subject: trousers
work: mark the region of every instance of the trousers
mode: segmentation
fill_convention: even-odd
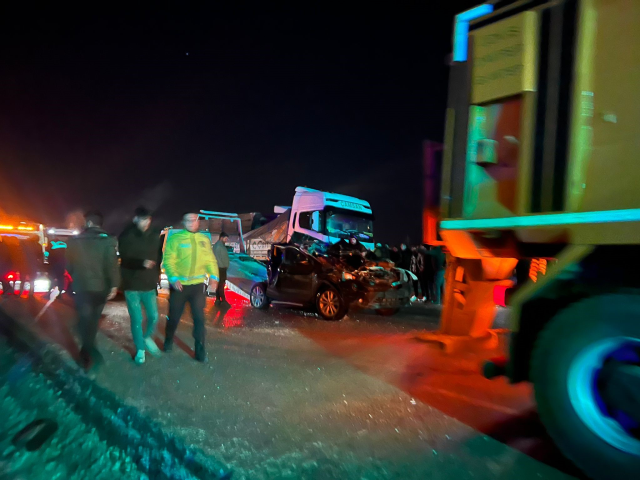
[[[81,341],[80,357],[86,367],[92,361],[98,360],[101,356],[97,350],[95,344],[99,326],[99,322],[106,303],[107,293],[103,292],[81,291],[77,291],[75,297],[75,303],[78,320],[78,330]]]
[[[133,340],[137,350],[145,350],[145,339],[153,335],[158,319],[157,295],[155,290],[143,291],[126,290],[125,297],[128,311],[131,321],[131,328]],[[142,310],[143,306],[146,313],[147,321],[147,326],[144,335],[142,327],[143,317]]]
[[[172,288],[170,292],[169,305],[169,312],[166,325],[165,334],[165,343],[171,343],[183,312],[186,304],[189,303],[193,319],[193,336],[196,342],[196,352],[200,349],[204,350],[205,341],[204,310],[206,299],[204,284],[200,283],[195,285],[184,285],[182,291]]]
[[[223,268],[219,267],[219,280],[216,291],[216,300],[219,300],[226,301],[224,287],[226,282],[227,276],[227,268]]]

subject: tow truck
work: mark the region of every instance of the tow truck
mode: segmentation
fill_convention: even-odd
[[[640,2],[634,0],[585,0],[525,1],[490,1],[455,17],[439,210],[439,229],[425,241],[443,243],[449,253],[446,277],[446,294],[440,330],[434,337],[447,346],[460,345],[460,341],[486,339],[499,303],[509,306],[511,338],[508,358],[497,358],[485,365],[485,377],[507,376],[511,382],[532,382],[541,420],[563,453],[594,479],[636,479],[640,470],[640,172],[637,162],[640,142]],[[516,285],[511,279],[516,267],[530,272]]]
[[[38,223],[12,218],[0,218],[0,236],[9,250],[22,248],[24,242],[36,240],[39,246],[41,267],[34,278],[32,287],[35,293],[41,293],[50,291],[51,283],[46,273],[44,265],[46,260],[45,251],[47,244],[47,239],[43,225]],[[21,288],[22,280],[19,271],[10,270],[6,272],[0,272],[3,276],[2,281],[0,285],[6,286],[15,290]]]

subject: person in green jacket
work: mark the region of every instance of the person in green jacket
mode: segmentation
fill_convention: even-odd
[[[150,211],[143,207],[137,207],[134,213],[133,222],[127,226],[118,238],[121,261],[122,287],[124,291],[127,307],[130,316],[132,335],[136,349],[135,362],[142,365],[145,361],[145,351],[148,350],[153,355],[159,355],[160,351],[152,338],[158,319],[157,294],[157,283],[159,271],[160,232],[151,227],[152,217]],[[143,307],[146,313],[147,321],[146,331],[143,335],[142,325],[143,317],[142,311]]]
[[[207,362],[205,344],[204,309],[206,299],[205,290],[205,280],[209,276],[209,287],[213,292],[217,287],[217,281],[212,277],[218,277],[218,266],[212,248],[211,242],[208,236],[199,232],[199,217],[197,213],[186,213],[183,218],[185,229],[176,231],[169,236],[164,250],[163,263],[170,286],[169,311],[166,324],[164,348],[165,352],[171,352],[173,345],[174,335],[187,302],[189,302],[193,319],[193,334],[195,341],[195,359],[202,362]]]
[[[78,328],[81,339],[80,364],[87,371],[94,366],[102,363],[103,358],[95,346],[99,323],[106,301],[113,299],[116,294],[120,279],[117,255],[117,242],[115,238],[107,234],[102,228],[103,216],[98,212],[90,212],[85,215],[85,229],[78,235],[69,239],[66,253],[67,269],[72,278],[75,292],[75,302],[78,319]]]

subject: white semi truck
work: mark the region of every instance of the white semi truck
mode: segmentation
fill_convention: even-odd
[[[297,187],[291,207],[276,207],[275,211],[280,214],[276,219],[245,235],[245,242],[249,255],[264,261],[272,244],[285,242],[304,243],[315,240],[331,244],[354,235],[367,249],[372,250],[374,246],[373,233],[373,222],[374,218],[370,204],[366,201],[355,197],[303,187]]]

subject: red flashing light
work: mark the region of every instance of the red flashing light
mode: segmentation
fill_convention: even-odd
[[[493,300],[495,305],[499,306],[506,307],[506,296],[507,290],[511,287],[504,285],[495,285],[493,291]]]

